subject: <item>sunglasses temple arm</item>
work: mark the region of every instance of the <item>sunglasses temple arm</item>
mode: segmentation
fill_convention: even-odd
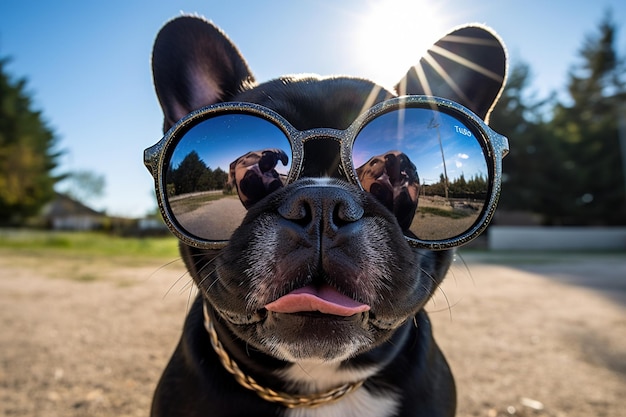
[[[158,144],[144,150],[144,164],[150,172],[152,176],[156,178],[158,169],[157,168],[158,161],[158,157],[161,148]]]
[[[509,152],[509,143],[508,138],[502,135],[496,133],[491,139],[492,142],[497,154],[499,154],[503,159]]]

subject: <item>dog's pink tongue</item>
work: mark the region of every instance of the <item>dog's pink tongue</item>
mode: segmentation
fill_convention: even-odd
[[[360,303],[340,293],[330,286],[325,285],[321,287],[308,286],[295,290],[288,294],[266,305],[265,308],[270,311],[281,313],[291,313],[317,311],[326,314],[341,316],[350,316],[367,311],[371,308],[368,305]]]

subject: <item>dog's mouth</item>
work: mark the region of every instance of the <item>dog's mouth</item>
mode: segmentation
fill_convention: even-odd
[[[298,315],[305,315],[311,317],[326,317],[330,316],[343,317],[349,317],[370,312],[370,306],[347,296],[328,284],[320,286],[308,285],[294,290],[267,304],[259,310],[251,314],[246,315],[229,311],[224,309],[217,309],[220,315],[234,325],[248,325],[257,324],[264,321],[269,313],[276,313]]]
[[[257,310],[246,314],[228,309],[215,308],[218,314],[232,324],[240,326],[255,325],[265,322],[269,315],[275,314],[289,316],[305,316],[315,318],[348,318],[359,315],[364,319],[371,316],[370,305],[361,302],[342,293],[332,286],[327,284],[317,285],[310,284],[291,291],[264,305]]]
[[[323,314],[347,317],[362,313],[370,310],[370,306],[359,302],[341,293],[329,285],[325,284],[320,287],[309,285],[295,290],[264,306],[266,310],[277,313],[284,313],[291,314],[295,313],[318,312]]]
[[[292,362],[311,359],[336,362],[347,359],[366,347],[371,346],[377,338],[404,322],[404,318],[395,317],[391,319],[386,315],[379,317],[372,311],[375,306],[351,297],[328,284],[318,285],[309,284],[291,291],[271,301],[261,305],[259,309],[248,315],[217,310],[218,314],[229,322],[242,339],[247,340],[258,348],[280,359]]]
[[[389,330],[397,327],[406,319],[402,317],[380,317],[372,313],[370,305],[362,303],[347,296],[328,284],[320,286],[308,285],[294,290],[267,304],[259,310],[251,314],[244,315],[226,310],[218,309],[219,314],[229,322],[235,325],[256,325],[265,321],[270,313],[274,313],[315,318],[349,318],[360,315],[359,321],[366,321],[379,330]]]

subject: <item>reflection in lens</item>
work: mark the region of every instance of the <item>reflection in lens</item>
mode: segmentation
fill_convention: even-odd
[[[441,240],[455,237],[467,231],[478,219],[486,202],[488,190],[488,166],[476,132],[472,127],[449,114],[425,108],[408,108],[393,111],[377,117],[367,124],[356,137],[353,149],[353,163],[363,188],[374,195],[395,214],[399,224],[406,234],[424,240]]]
[[[170,212],[178,224],[191,234],[206,240],[227,240],[243,219],[247,208],[273,191],[283,186],[289,170],[291,149],[287,137],[277,126],[262,118],[250,115],[233,113],[216,116],[198,123],[182,136],[170,154],[165,177],[167,200]]]
[[[420,186],[419,177],[415,166],[404,152],[394,150],[390,150],[382,154],[373,156],[365,163],[356,169],[359,180],[364,189],[373,195],[391,211],[393,212],[403,230],[409,229],[414,218],[417,206]]]

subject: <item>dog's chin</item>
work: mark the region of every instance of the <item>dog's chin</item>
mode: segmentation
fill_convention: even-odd
[[[258,334],[263,335],[260,342],[268,351],[270,355],[289,362],[316,361],[327,363],[341,362],[350,358],[362,351],[370,348],[374,342],[372,335],[368,330],[368,312],[346,317],[311,312],[297,313],[281,313],[269,312],[265,321],[259,324]]]
[[[338,363],[351,358],[377,345],[393,331],[391,328],[378,328],[374,317],[368,311],[346,317],[315,312],[279,313],[263,310],[251,315],[243,315],[217,311],[221,318],[229,324],[229,328],[242,340],[264,353],[277,359],[293,363],[307,362]],[[395,324],[401,324],[402,320],[398,320]]]

